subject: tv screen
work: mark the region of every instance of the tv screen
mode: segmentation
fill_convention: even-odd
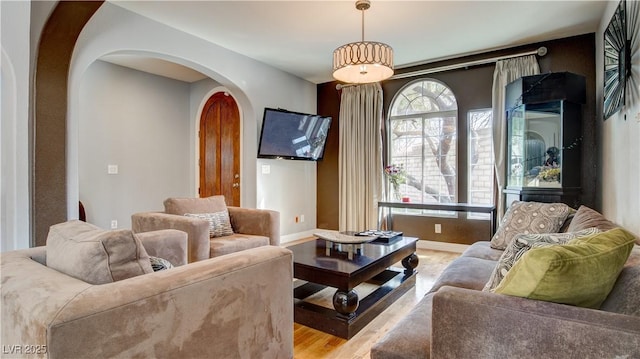
[[[262,125],[262,129],[258,151],[258,158],[267,158],[317,161],[323,158],[326,141],[332,118],[316,115],[307,114],[278,109],[265,108]]]

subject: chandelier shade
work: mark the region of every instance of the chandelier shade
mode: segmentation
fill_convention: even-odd
[[[333,77],[337,80],[349,83],[369,83],[382,81],[392,76],[394,72],[393,67],[393,49],[388,45],[380,42],[364,41],[364,11],[370,7],[370,0],[358,0],[355,8],[362,11],[362,41],[349,43],[341,46],[334,50],[333,57]]]
[[[334,51],[333,58],[333,77],[338,80],[349,83],[368,83],[381,81],[392,76],[394,72],[393,67],[393,50],[389,45],[378,42],[355,42],[341,46]]]

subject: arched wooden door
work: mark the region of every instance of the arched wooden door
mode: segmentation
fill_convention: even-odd
[[[199,192],[201,198],[220,194],[224,195],[227,205],[234,206],[240,206],[240,117],[238,107],[232,96],[225,92],[219,92],[212,95],[207,101],[202,111],[199,134],[200,140],[200,157],[199,161],[200,173],[200,185]]]

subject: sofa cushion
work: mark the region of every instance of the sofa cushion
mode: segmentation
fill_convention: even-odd
[[[75,220],[50,226],[46,244],[46,263],[48,267],[91,284],[103,284],[125,279],[147,273],[153,272],[148,255],[138,238],[129,230],[117,230],[109,231],[81,221]]]
[[[500,258],[504,251],[491,248],[489,241],[479,241],[470,245],[461,255],[463,257],[471,257],[496,261]]]
[[[431,325],[433,292],[425,296],[410,312],[378,341],[372,346],[370,354],[371,359],[422,359],[430,357],[431,337]]]
[[[497,293],[598,309],[613,287],[633,247],[635,237],[620,227],[609,231],[588,236],[574,239],[564,245],[555,245],[531,249],[519,260],[507,274],[494,291]]]
[[[584,230],[576,232],[536,234],[523,234],[516,236],[513,242],[506,248],[493,271],[489,280],[483,289],[485,291],[490,291],[495,289],[507,273],[520,258],[531,248],[540,247],[547,245],[564,244],[576,238],[601,232],[596,228],[589,228]]]
[[[269,245],[269,238],[263,236],[243,234],[234,234],[229,236],[214,238],[210,239],[210,256],[211,258],[244,250],[257,247]]]
[[[514,201],[507,211],[499,227],[491,240],[491,248],[504,250],[513,240],[515,236],[519,234],[544,233],[550,233],[557,232],[561,227],[570,213],[570,207],[562,203],[547,203]]]
[[[164,201],[165,213],[179,215],[183,215],[187,213],[212,213],[226,210],[227,208],[224,196],[219,195],[202,198],[169,198]]]
[[[233,230],[231,224],[228,210],[225,210],[217,212],[211,213],[185,213],[185,216],[206,220],[209,224],[209,236],[212,238],[217,237],[228,236],[233,234]]]
[[[482,290],[489,278],[497,261],[471,257],[459,257],[452,261],[445,269],[438,278],[432,287],[429,292],[434,292],[443,286],[451,286],[476,290]]]
[[[600,308],[601,310],[640,317],[640,287],[640,266],[635,266],[633,267],[625,267],[619,275],[613,288]]]
[[[601,310],[640,317],[640,290],[640,246],[635,245],[618,278],[612,290],[600,308]]]

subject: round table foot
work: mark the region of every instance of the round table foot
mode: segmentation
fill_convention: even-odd
[[[402,264],[405,269],[405,274],[412,274],[416,267],[417,268],[419,261],[419,260],[418,256],[414,253],[412,253],[412,254],[406,257],[402,260]]]
[[[337,290],[333,297],[333,305],[336,311],[341,314],[348,316],[355,312],[359,304],[359,300],[357,292],[355,290],[351,290],[347,292],[339,290]]]

